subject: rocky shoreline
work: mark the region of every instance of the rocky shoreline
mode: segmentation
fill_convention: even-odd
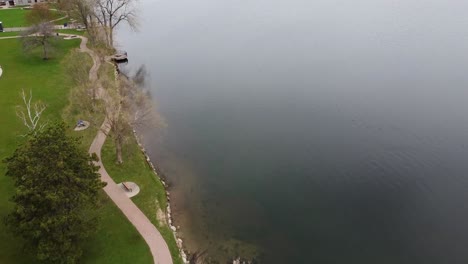
[[[170,193],[166,190],[170,187],[167,183],[164,175],[157,166],[154,165],[149,156],[146,150],[140,140],[136,131],[133,129],[133,134],[142,153],[145,157],[146,162],[150,167],[157,178],[158,178],[165,188],[167,201],[166,216],[167,222],[169,226],[172,231],[177,243],[182,260],[184,263],[189,264],[190,262],[188,261],[189,253],[185,250],[183,246],[183,242],[182,238],[178,234],[177,227],[173,225],[173,218],[171,212]],[[252,264],[256,262],[238,257],[232,260],[232,264]]]
[[[183,262],[187,264],[190,262],[187,259],[187,253],[183,247],[183,242],[182,238],[178,235],[177,231],[177,227],[173,225],[173,221],[171,212],[170,199],[170,194],[168,191],[168,185],[164,177],[160,172],[158,168],[154,165],[149,156],[146,150],[141,142],[136,130],[133,128],[133,134],[136,141],[141,151],[144,156],[147,163],[155,175],[158,180],[163,184],[166,194],[167,203],[166,214],[165,213],[166,220],[173,234],[181,256]],[[118,63],[114,62],[110,62],[113,64],[115,72],[114,71],[115,76],[122,75],[127,78],[129,77],[121,72],[119,68]]]
[[[166,215],[167,222],[169,226],[172,231],[177,243],[181,257],[184,263],[189,263],[187,259],[187,253],[183,247],[183,242],[182,237],[178,236],[177,227],[173,225],[173,220],[171,212],[170,194],[167,190],[169,186],[164,178],[163,174],[161,174],[159,169],[154,165],[149,156],[146,150],[140,140],[135,130],[133,130],[133,134],[142,153],[145,157],[146,162],[150,167],[155,175],[160,181],[163,185],[165,189],[167,202]]]
[[[148,165],[151,169],[156,177],[163,185],[166,193],[167,205],[165,217],[168,224],[174,236],[181,257],[183,262],[187,264],[191,262],[187,259],[189,259],[190,255],[188,251],[183,246],[184,242],[181,236],[178,235],[178,229],[174,224],[171,208],[170,194],[168,190],[169,186],[167,182],[166,178],[159,168],[155,166],[148,154],[138,135],[137,131],[134,128],[133,133],[134,137],[138,145],[140,150],[144,156],[146,161]],[[254,262],[237,257],[237,258],[232,259],[232,264],[253,264]],[[115,69],[115,75],[123,75],[122,74],[117,63],[113,62]],[[128,78],[125,74],[124,76]]]

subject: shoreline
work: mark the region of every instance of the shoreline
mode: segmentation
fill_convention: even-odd
[[[173,235],[181,258],[183,263],[187,264],[189,263],[188,258],[191,254],[189,250],[184,246],[184,237],[179,234],[179,229],[181,228],[174,225],[174,219],[172,211],[170,194],[169,189],[170,187],[167,181],[167,178],[158,166],[153,163],[147,152],[145,147],[141,141],[137,131],[133,128],[132,132],[137,144],[139,149],[144,156],[145,160],[147,164],[150,168],[154,175],[161,183],[163,185],[167,204],[165,216],[165,220]],[[255,258],[249,260],[237,255],[236,257],[232,256],[228,256],[227,263],[240,264],[248,264],[252,262]],[[120,71],[119,64],[116,62],[110,62],[114,67],[116,75],[121,75],[127,78],[129,77]],[[195,256],[197,253],[192,252]]]
[[[170,194],[168,190],[169,186],[164,176],[159,170],[153,163],[148,155],[144,146],[141,142],[137,132],[134,128],[132,132],[137,144],[139,149],[143,155],[147,164],[150,168],[154,175],[163,185],[167,204],[165,215],[166,221],[173,235],[181,258],[183,263],[188,264],[189,262],[187,259],[187,253],[183,246],[183,242],[182,238],[178,235],[177,231],[177,227],[173,225],[173,220],[171,210]],[[116,76],[120,75],[128,79],[128,76],[122,73],[117,62],[113,61],[107,61],[113,65],[115,77]]]
[[[157,166],[154,165],[145,148],[141,142],[136,130],[133,130],[133,134],[136,141],[140,150],[144,156],[147,164],[151,169],[155,176],[162,184],[164,186],[167,203],[166,214],[165,214],[168,225],[172,232],[176,241],[177,246],[179,250],[180,255],[184,263],[189,263],[187,259],[187,252],[183,246],[183,241],[182,237],[178,236],[177,227],[173,225],[173,218],[171,210],[170,194],[168,190],[169,186],[167,183],[166,177],[162,174]]]
[[[185,242],[183,237],[179,236],[179,232],[180,226],[178,229],[174,224],[173,226],[174,220],[173,215],[171,209],[171,205],[170,192],[167,190],[171,187],[167,182],[167,177],[161,171],[158,166],[153,163],[140,139],[136,130],[133,130],[133,133],[140,150],[144,156],[147,164],[151,169],[156,177],[164,186],[167,202],[166,214],[167,222],[174,236],[183,262],[187,264],[190,263],[187,258],[189,257],[190,251],[186,248],[183,247]],[[238,255],[239,256],[231,256],[226,259],[226,263],[239,264],[251,264],[255,262],[256,257],[248,259]],[[191,254],[196,254],[196,252],[194,253]]]

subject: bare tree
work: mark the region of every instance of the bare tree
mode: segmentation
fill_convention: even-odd
[[[77,85],[70,90],[69,99],[70,103],[64,111],[65,114],[69,116],[75,114],[79,114],[87,117],[90,122],[94,123],[99,121],[99,114],[97,117],[96,113],[103,113],[104,111],[103,104],[98,103],[96,99],[94,98],[92,93],[93,89],[90,87],[91,83],[87,83],[85,84]]]
[[[87,28],[88,28],[90,20],[89,19],[93,14],[93,2],[90,0],[64,0],[61,4],[63,10],[66,11],[71,18],[75,19],[81,23]]]
[[[72,82],[76,86],[81,87],[78,89],[82,95],[88,97],[83,101],[88,101],[92,103],[89,107],[94,108],[95,106],[95,101],[97,100],[97,96],[99,87],[99,81],[94,80],[90,80],[89,72],[91,68],[91,64],[83,63],[83,53],[77,50],[72,50],[67,56],[64,63],[67,76]]]
[[[41,23],[34,25],[27,30],[22,33],[22,38],[23,48],[26,52],[31,50],[37,47],[42,47],[43,59],[48,61],[51,47],[53,46],[53,42],[56,38],[56,34],[54,31],[54,27],[52,23],[48,22],[41,22]]]
[[[96,0],[96,11],[95,13],[98,23],[104,28],[108,47],[109,46],[113,46],[113,32],[116,27],[123,22],[128,24],[131,28],[136,29],[138,25],[137,20],[137,14],[136,9],[134,5],[137,0]]]
[[[67,116],[72,116],[78,113],[82,114],[93,120],[96,112],[104,113],[105,102],[100,102],[102,90],[102,83],[105,83],[105,86],[109,88],[115,86],[115,81],[110,81],[110,77],[104,74],[101,77],[99,73],[92,74],[93,62],[91,57],[77,49],[74,49],[66,56],[62,64],[67,73],[66,76],[70,83],[73,87],[70,91],[70,103],[65,110]],[[111,67],[107,63],[101,66]],[[107,69],[103,71],[107,74]],[[84,60],[88,57],[89,61]]]
[[[96,115],[96,113],[104,113],[104,104],[99,102],[97,98],[99,84],[96,80],[91,81],[89,77],[89,71],[92,66],[91,61],[89,63],[85,62],[83,56],[88,57],[88,55],[84,54],[75,48],[67,55],[62,63],[67,73],[66,76],[69,81],[68,83],[72,86],[69,95],[69,103],[65,108],[63,112],[63,117],[66,121],[76,117],[80,119],[85,119],[93,124],[97,124],[102,121],[100,115]]]
[[[66,11],[68,13],[69,17],[76,20],[80,23],[84,25],[87,30],[90,41],[94,43],[97,36],[95,27],[94,23],[95,19],[94,8],[95,3],[94,0],[63,0],[60,5],[62,10]]]
[[[122,149],[125,141],[131,133],[132,129],[130,124],[130,120],[129,113],[126,108],[128,104],[125,102],[125,98],[120,90],[121,87],[116,79],[113,84],[110,83],[106,84],[107,90],[107,95],[105,99],[105,107],[106,117],[108,121],[110,128],[110,135],[114,140],[117,162],[119,164],[123,163]]]
[[[35,133],[43,129],[47,123],[39,124],[42,114],[46,108],[45,104],[39,101],[32,103],[32,93],[31,89],[28,97],[23,89],[21,95],[22,100],[24,105],[20,106],[19,104],[16,108],[16,115],[28,129],[29,133]]]
[[[152,98],[149,90],[147,84],[148,73],[144,65],[141,65],[133,76],[123,76],[121,77],[125,90],[125,95],[130,102],[130,111],[133,116],[131,123],[135,130],[149,128],[164,127],[165,123],[163,119],[159,114],[156,109],[155,103]]]
[[[123,146],[128,137],[132,136],[134,129],[139,129],[159,126],[164,124],[161,117],[156,112],[151,98],[148,93],[134,82],[132,77],[131,79],[124,76],[119,76],[113,83],[103,82],[103,86],[108,87],[107,92],[107,97],[105,98],[106,114],[110,127],[110,136],[113,137],[115,143],[117,163],[123,163]]]
[[[67,77],[71,80],[73,84],[78,85],[84,85],[89,83],[89,73],[91,65],[84,62],[83,56],[89,56],[85,54],[78,50],[73,50],[67,55],[63,64],[67,73]]]
[[[46,3],[38,3],[34,5],[33,6],[31,11],[27,13],[26,17],[26,21],[31,25],[52,21],[54,17],[53,14],[49,8],[48,4]]]

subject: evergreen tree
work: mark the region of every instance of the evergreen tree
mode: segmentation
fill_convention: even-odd
[[[79,140],[66,135],[66,126],[61,123],[49,127],[30,137],[28,141],[18,148],[13,155],[5,160],[7,167],[6,175],[13,178],[15,186],[15,193],[11,200],[15,203],[13,211],[5,220],[16,234],[21,236],[27,241],[27,245],[36,252],[37,258],[47,263],[77,263],[82,253],[81,242],[97,229],[97,223],[98,193],[105,184],[101,181],[97,171],[98,167],[93,164],[96,158],[89,155],[79,147]]]

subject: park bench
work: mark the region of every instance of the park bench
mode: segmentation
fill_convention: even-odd
[[[83,120],[79,120],[77,123],[77,127],[82,127],[86,126],[86,125]]]
[[[123,181],[122,184],[127,191],[132,192],[132,188],[129,188]]]

